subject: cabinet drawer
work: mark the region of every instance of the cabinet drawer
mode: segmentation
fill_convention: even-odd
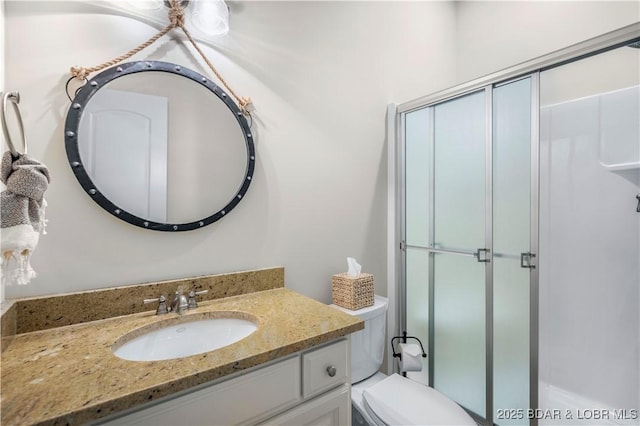
[[[303,397],[308,398],[335,387],[346,382],[349,375],[349,370],[350,366],[348,340],[345,339],[302,355],[303,382]]]
[[[300,370],[299,357],[297,356],[237,377],[169,400],[164,402],[100,424],[109,426],[134,425],[162,426],[201,425],[233,425],[254,423],[296,405],[301,401],[300,392]]]

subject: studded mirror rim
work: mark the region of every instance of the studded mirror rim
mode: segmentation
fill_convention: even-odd
[[[64,132],[65,146],[68,160],[73,172],[81,186],[92,199],[105,210],[117,218],[136,226],[146,229],[174,232],[198,229],[222,219],[243,199],[251,183],[255,166],[255,150],[252,135],[247,121],[242,112],[225,91],[216,84],[206,77],[192,70],[176,64],[159,61],[137,61],[123,64],[110,68],[98,74],[84,85],[77,93],[67,114]],[[242,130],[246,145],[247,153],[247,161],[245,174],[242,182],[235,196],[221,209],[207,217],[192,222],[182,223],[164,223],[156,222],[136,216],[120,208],[100,192],[87,173],[80,156],[77,136],[83,110],[94,94],[108,83],[123,76],[146,71],[159,71],[178,75],[192,80],[216,95],[232,112]]]

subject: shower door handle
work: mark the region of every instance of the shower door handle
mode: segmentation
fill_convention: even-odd
[[[490,258],[489,256],[490,250],[486,248],[479,248],[474,255],[477,259],[478,262],[484,263],[488,263],[490,262]]]
[[[520,253],[520,264],[521,268],[533,269],[536,267],[535,266],[532,262],[533,258],[537,257],[536,256],[535,254],[528,252],[524,253]]]

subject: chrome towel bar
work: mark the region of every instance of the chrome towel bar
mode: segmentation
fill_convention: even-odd
[[[6,119],[8,102],[11,102],[16,116],[19,130],[23,144],[24,154],[27,154],[27,144],[22,119],[18,105],[20,101],[20,96],[18,92],[5,92],[2,97],[2,110],[0,116],[2,124],[2,127],[5,139],[10,151],[14,157],[18,157],[20,154],[15,147],[10,135]]]

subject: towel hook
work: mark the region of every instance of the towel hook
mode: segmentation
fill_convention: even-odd
[[[2,97],[2,110],[0,115],[2,123],[2,127],[6,142],[13,156],[17,158],[20,154],[16,149],[11,139],[8,128],[6,119],[7,109],[7,102],[11,102],[16,116],[25,154],[27,153],[27,144],[22,119],[18,105],[20,101],[20,96],[18,92],[5,92]]]

